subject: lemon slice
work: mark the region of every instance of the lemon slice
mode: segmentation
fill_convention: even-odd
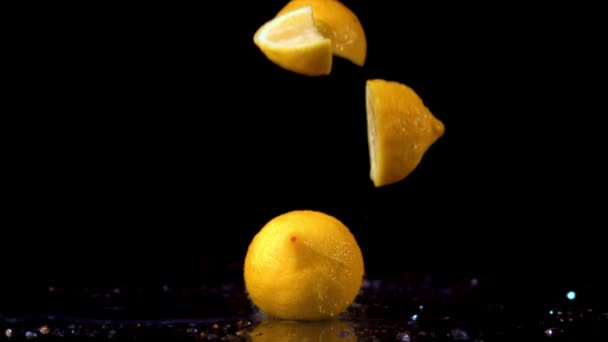
[[[364,272],[362,253],[354,237],[346,226],[336,218],[322,212],[307,210],[296,210],[278,216],[268,222],[255,236],[249,246],[244,263],[244,276],[246,288],[252,302],[263,312],[273,317],[292,320],[320,320],[335,317],[346,309],[354,300],[360,289]]]
[[[270,61],[281,67],[290,71],[309,76],[316,76],[327,75],[331,72],[332,64],[332,49],[330,39],[323,36],[318,30],[313,19],[313,13],[312,6],[306,6],[285,13],[267,22],[258,29],[254,36],[254,43]]]
[[[444,134],[445,128],[444,124],[433,115],[413,89],[398,82],[376,79],[366,81],[366,106],[368,130],[368,139],[370,162],[370,177],[376,187],[392,184],[403,180],[418,166],[427,150]]]
[[[334,55],[344,58],[359,66],[363,66],[366,60],[367,48],[367,42],[365,33],[363,27],[356,14],[341,2],[336,0],[292,0],[285,5],[277,14],[280,15],[307,6],[312,6],[314,19],[318,29],[325,36],[331,39],[332,45],[332,51]]]

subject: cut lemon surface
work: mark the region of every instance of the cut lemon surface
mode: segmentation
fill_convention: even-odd
[[[269,221],[255,236],[249,246],[244,263],[244,276],[246,288],[252,302],[263,312],[273,317],[291,320],[321,320],[335,317],[347,309],[356,297],[360,289],[364,272],[364,265],[361,251],[354,237],[346,226],[336,218],[322,212],[307,210],[296,210],[278,216]]]
[[[366,60],[367,48],[367,42],[365,33],[361,24],[356,14],[341,2],[336,0],[292,0],[285,5],[278,13],[279,16],[299,8],[311,6],[315,22],[320,32],[331,40],[333,54],[351,61],[356,65],[363,66]]]
[[[274,18],[263,25],[257,30],[254,36],[254,42],[268,59],[279,66],[290,71],[309,76],[327,75],[331,72],[332,64],[332,52],[331,41],[319,32],[313,20],[313,10],[311,6],[306,6],[285,13]]]
[[[444,134],[445,128],[443,123],[435,117],[412,88],[398,82],[379,79],[367,80],[366,87],[366,103],[370,165],[370,177],[376,187],[387,185],[401,181],[405,178],[418,166],[427,150]]]

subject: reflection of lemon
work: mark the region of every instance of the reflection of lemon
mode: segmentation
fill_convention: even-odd
[[[367,81],[366,88],[366,102],[370,163],[371,167],[370,176],[376,187],[398,182],[408,176],[419,164],[423,156],[431,145],[444,134],[445,128],[442,122],[437,119],[424,104],[418,95],[409,87],[398,82],[376,79]]]
[[[367,50],[367,43],[365,33],[361,24],[357,16],[348,8],[342,3],[336,0],[291,0],[279,11],[278,15],[306,6],[312,6],[314,19],[320,32],[327,37],[331,39],[333,49],[333,53],[337,56],[347,59],[359,66],[363,66],[365,62]]]
[[[271,342],[282,341],[286,342],[315,341],[355,341],[356,337],[351,326],[345,322],[337,320],[330,320],[309,322],[276,320],[269,320],[263,322],[254,328],[250,335],[253,341],[258,342],[262,342],[266,341]]]
[[[316,320],[330,318],[344,311],[353,302],[360,288],[364,271],[364,265],[361,251],[354,237],[346,226],[337,219],[321,212],[306,210],[296,210],[278,216],[268,222],[256,235],[249,246],[245,260],[244,269],[245,284],[251,300],[265,313],[278,318],[297,320]]]
[[[332,65],[332,53],[330,40],[319,33],[314,22],[311,6],[306,6],[276,17],[263,25],[257,30],[254,36],[254,42],[270,61],[288,70],[310,76],[326,75],[330,73]]]

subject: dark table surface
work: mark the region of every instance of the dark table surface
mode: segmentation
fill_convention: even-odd
[[[263,315],[249,302],[242,282],[233,270],[235,277],[230,281],[207,281],[196,286],[159,281],[155,284],[116,284],[110,287],[94,286],[84,288],[58,285],[41,286],[29,291],[1,295],[3,309],[0,316],[1,340],[77,340],[81,339],[126,341],[159,338],[174,340],[276,340],[277,336],[291,336],[284,341],[324,341],[332,335],[338,341],[509,341],[516,340],[559,341],[602,340],[608,337],[608,308],[603,284],[580,280],[568,282],[558,278],[551,279],[512,274],[500,276],[477,273],[422,273],[410,272],[382,278],[366,278],[354,304],[336,321],[309,323],[274,320]]]

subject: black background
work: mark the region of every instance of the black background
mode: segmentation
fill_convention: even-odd
[[[229,276],[217,270],[228,268],[237,278],[249,242],[255,233],[273,216],[295,209],[316,209],[338,217],[353,231],[363,250],[368,276],[379,277],[406,271],[481,271],[517,277],[528,272],[540,280],[560,280],[560,286],[597,280],[596,264],[601,260],[599,234],[605,201],[600,149],[601,91],[592,35],[596,32],[593,9],[558,8],[554,3],[539,10],[514,4],[510,7],[387,1],[344,1],[361,20],[368,39],[368,58],[363,68],[336,57],[331,76],[311,78],[290,73],[270,63],[253,44],[253,33],[280,9],[284,1],[248,1],[241,3],[200,2],[184,5],[151,4],[70,8],[30,8],[16,14],[12,70],[18,75],[7,95],[15,102],[4,111],[11,121],[4,126],[7,176],[3,252],[9,280],[29,279],[29,284],[109,281],[115,279],[150,282],[160,278],[191,279]],[[373,77],[398,81],[411,86],[446,127],[446,134],[431,147],[414,173],[398,184],[377,189],[370,182],[364,97],[365,81]]]

